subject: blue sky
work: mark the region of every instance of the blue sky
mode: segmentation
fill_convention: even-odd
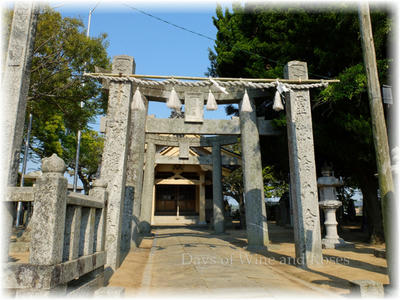
[[[89,11],[95,8],[91,18],[90,29],[90,37],[96,37],[103,33],[107,34],[108,47],[107,51],[110,58],[121,54],[133,56],[136,62],[136,74],[161,75],[205,76],[207,69],[210,65],[208,57],[208,48],[213,49],[214,41],[183,30],[170,25],[132,9],[134,7],[154,16],[188,29],[202,34],[212,39],[216,38],[217,30],[213,24],[212,18],[215,14],[216,2],[205,1],[199,2],[143,1],[126,1],[122,2],[98,1],[50,1],[49,5],[65,17],[81,18],[87,29]],[[161,118],[166,118],[170,115],[170,111],[165,104],[152,102],[149,108],[149,113]],[[217,111],[205,111],[205,118],[212,119],[222,119],[231,118],[226,116],[224,106],[220,106]],[[27,173],[39,169],[38,164],[28,163]],[[94,130],[99,130],[99,118],[92,125]],[[228,2],[222,2],[224,7],[232,7]],[[68,179],[72,184],[72,176]]]
[[[217,32],[211,18],[215,15],[216,2],[189,2],[185,5],[181,2],[149,2],[137,1],[115,2],[99,1],[80,4],[76,2],[51,1],[51,5],[64,16],[81,18],[87,27],[89,10],[96,7],[91,17],[90,36],[94,37],[106,32],[109,45],[107,50],[110,57],[123,54],[135,57],[137,74],[156,75],[204,76],[209,66],[208,49],[213,49],[214,41],[177,28],[135,10],[131,7],[139,9],[154,16],[188,29],[197,32],[214,39]],[[158,117],[169,117],[170,111],[163,103],[151,103],[148,114],[154,114]],[[217,112],[205,112],[205,118],[216,119],[226,118],[224,107],[222,105]]]

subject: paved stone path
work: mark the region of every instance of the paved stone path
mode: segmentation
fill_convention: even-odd
[[[289,276],[278,270],[274,270],[268,263],[268,258],[260,254],[249,252],[244,249],[246,242],[239,237],[228,234],[214,235],[210,231],[183,227],[165,228],[152,229],[155,235],[146,266],[143,270],[140,288],[133,293],[137,296],[162,296],[178,294],[182,296],[186,295],[207,296],[207,295],[239,298],[245,297],[269,297],[286,295],[291,296],[327,296],[326,292],[294,277]],[[127,297],[133,291],[128,286]]]

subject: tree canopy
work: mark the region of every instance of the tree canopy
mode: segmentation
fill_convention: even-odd
[[[94,121],[96,116],[105,112],[107,101],[107,96],[103,91],[99,83],[95,81],[82,76],[84,71],[93,72],[96,66],[104,68],[110,68],[110,60],[106,53],[107,43],[105,33],[97,37],[86,38],[86,32],[82,20],[74,18],[63,17],[57,12],[46,6],[41,11],[38,17],[37,30],[31,71],[29,92],[27,108],[27,114],[32,113],[33,117],[30,151],[34,154],[33,159],[43,158],[55,153],[64,159],[68,168],[73,169],[75,165],[75,159],[77,144],[77,130],[82,131],[79,169],[78,173],[86,191],[97,170],[100,161],[103,144],[103,138],[95,131],[91,129],[90,122]],[[13,12],[9,10],[7,19],[10,24]]]
[[[282,78],[284,65],[291,60],[307,61],[310,78],[339,78],[341,83],[330,85],[326,90],[311,90],[314,138],[317,166],[318,170],[324,162],[332,165],[336,175],[348,178],[362,190],[370,221],[372,238],[379,242],[384,238],[379,213],[379,203],[372,191],[377,188],[375,156],[372,139],[371,121],[368,102],[366,79],[363,63],[357,11],[356,7],[345,4],[311,8],[300,5],[278,6],[257,3],[244,5],[234,4],[231,10],[218,7],[213,21],[218,31],[214,51],[210,50],[209,56],[211,64],[209,71],[212,76],[263,78]],[[265,108],[265,103],[257,103],[257,114],[273,120],[275,125],[283,130],[284,135],[276,138],[261,137],[263,165],[272,165],[276,176],[285,178],[289,174],[285,112],[275,113],[272,108],[273,90]],[[392,22],[388,8],[384,7],[371,7],[371,15],[380,80],[380,84],[390,84],[390,66],[392,60],[388,51],[389,36],[391,32]],[[227,113],[235,113],[231,106]]]

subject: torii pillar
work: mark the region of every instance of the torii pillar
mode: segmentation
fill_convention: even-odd
[[[7,180],[7,184],[12,186],[16,184],[18,175],[18,168],[20,157],[20,153],[23,137],[25,115],[30,79],[30,75],[36,30],[37,18],[39,11],[36,3],[16,2],[11,27],[9,42],[2,77],[3,104],[4,118],[1,123],[2,131],[6,139],[2,145],[5,155],[3,155],[5,171],[3,180]]]
[[[121,238],[122,219],[125,190],[129,135],[130,127],[130,104],[132,96],[132,82],[111,82],[109,92],[107,119],[105,132],[106,136],[101,166],[101,177],[107,184],[108,199],[107,212],[106,235],[107,265],[116,270],[120,264]],[[133,57],[122,55],[114,57],[112,67],[112,73],[131,74],[135,72],[135,62]]]
[[[146,118],[148,110],[148,101],[143,95],[142,97],[145,106],[144,110],[131,110],[131,121],[130,144],[128,157],[126,181],[125,197],[122,236],[122,247],[124,251],[130,251],[131,245],[136,248],[138,245],[139,231],[139,224],[141,209],[141,205],[143,182],[143,174],[145,145],[145,130]],[[137,89],[135,85],[133,89]]]
[[[224,213],[224,208],[222,188],[222,175],[221,152],[221,145],[218,143],[212,143],[212,156],[213,164],[212,169],[213,191],[213,223],[215,233],[219,234],[225,232]]]
[[[289,153],[290,177],[290,184],[294,221],[294,232],[296,259],[297,264],[305,267],[310,265],[322,263],[322,253],[318,199],[318,195],[315,162],[310,98],[309,89],[304,89],[300,90],[296,89],[289,92],[289,98],[286,102],[286,115]],[[285,78],[293,80],[303,80],[308,79],[307,63],[298,61],[289,61],[285,67],[284,72]]]
[[[7,194],[6,190],[7,186],[15,186],[17,182],[20,153],[23,137],[24,125],[28,92],[29,88],[31,66],[33,54],[33,50],[36,32],[37,17],[39,11],[36,3],[16,2],[11,26],[8,46],[3,64],[4,69],[1,78],[1,89],[3,93],[2,102],[2,109],[4,112],[0,127],[3,136],[2,143],[2,147],[3,151],[0,164],[3,168],[4,176],[1,177],[1,188],[5,199]],[[13,217],[15,213],[15,209],[11,202],[3,201],[1,208],[1,213],[2,227],[4,231],[3,239],[3,245],[8,245],[12,227]],[[8,260],[8,251],[4,251],[4,256],[2,259]]]
[[[147,143],[145,168],[143,182],[141,205],[140,221],[139,226],[140,233],[147,235],[151,233],[151,219],[152,213],[153,195],[153,191],[155,171],[155,163],[156,145],[151,142]]]
[[[249,250],[260,250],[264,249],[268,246],[269,242],[266,211],[264,196],[264,187],[262,173],[262,166],[260,148],[259,135],[255,106],[251,100],[252,112],[243,112],[240,105],[239,107],[240,113],[241,146],[242,148],[242,162],[244,189],[244,193],[246,216],[246,226]]]

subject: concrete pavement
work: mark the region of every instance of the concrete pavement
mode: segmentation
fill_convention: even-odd
[[[245,238],[237,235],[228,233],[215,235],[209,230],[185,227],[153,228],[154,237],[151,249],[145,266],[141,271],[140,287],[132,281],[133,287],[126,283],[126,277],[119,275],[119,269],[112,279],[110,285],[119,285],[118,278],[125,280],[124,285],[127,289],[126,296],[174,296],[225,297],[236,298],[255,297],[296,296],[329,296],[329,293],[302,280],[286,275],[282,271],[276,270],[271,266],[274,262],[269,258],[261,253],[250,252],[244,249],[246,242]],[[123,264],[121,268],[130,268]],[[135,255],[134,251],[129,255]]]

